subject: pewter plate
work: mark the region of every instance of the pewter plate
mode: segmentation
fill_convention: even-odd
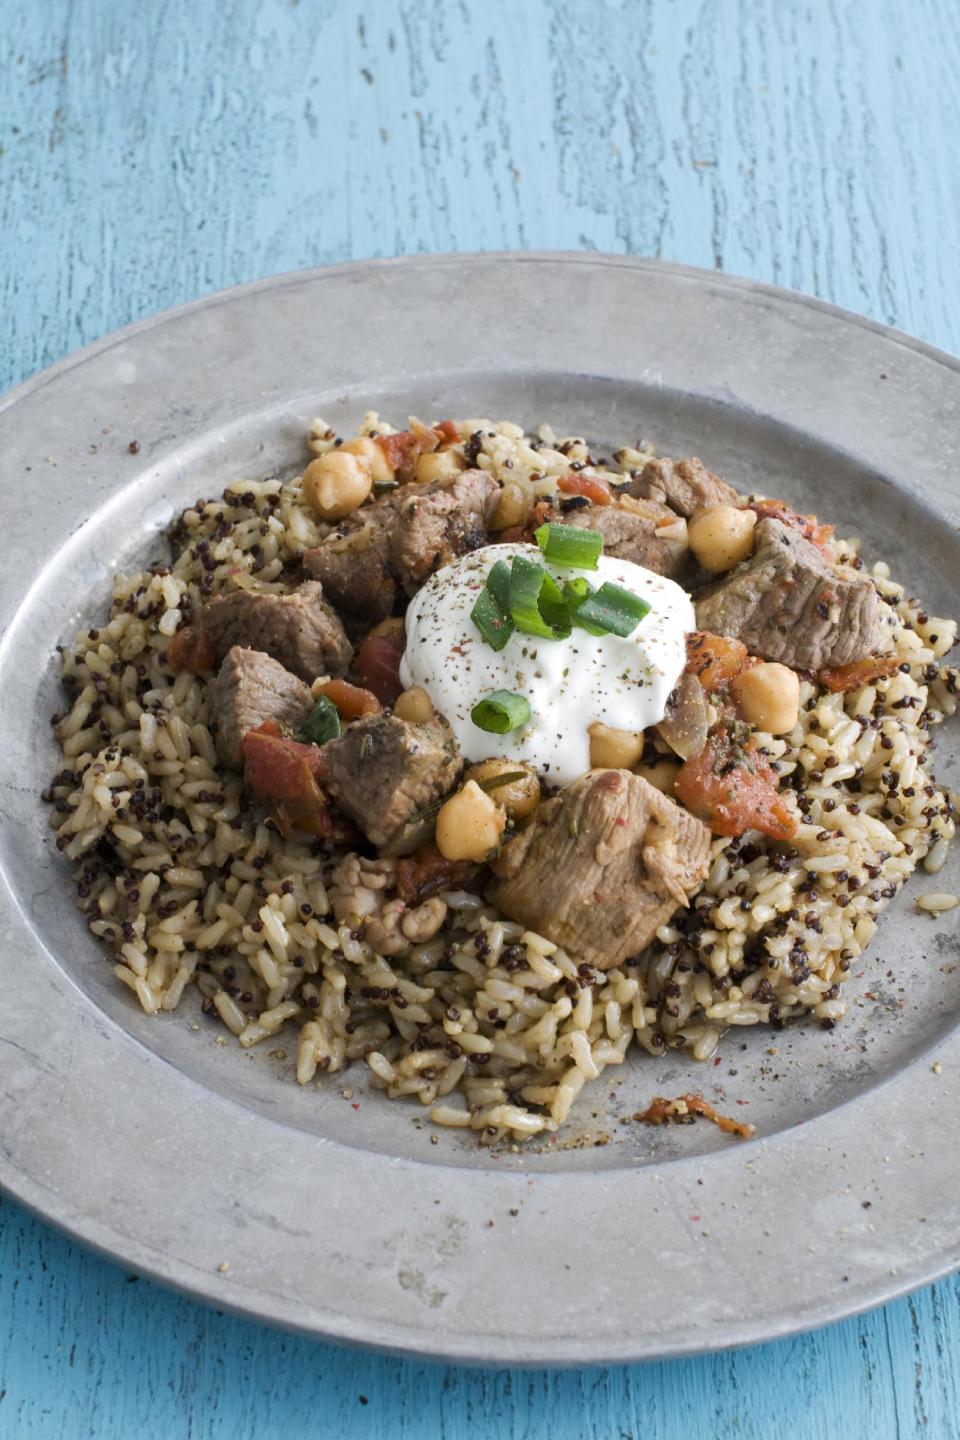
[[[296,470],[313,415],[349,428],[369,405],[389,414],[502,416],[584,432],[601,447],[647,435],[669,454],[698,453],[744,490],[757,488],[818,512],[886,559],[934,613],[960,614],[958,362],[908,338],[798,295],[702,272],[613,257],[548,254],[425,258],[366,263],[280,277],[152,318],[76,354],[13,392],[0,407],[0,467],[6,564],[0,577],[0,869],[0,1185],[39,1214],[124,1264],[214,1304],[314,1334],[399,1352],[492,1364],[582,1364],[688,1353],[780,1336],[864,1310],[960,1264],[960,1155],[954,1122],[960,1097],[960,973],[956,922],[915,912],[918,892],[960,887],[955,861],[935,882],[917,876],[888,911],[866,960],[847,985],[852,1011],[837,1030],[731,1031],[715,1065],[636,1056],[584,1096],[561,1146],[491,1154],[457,1131],[433,1136],[421,1112],[369,1092],[358,1069],[302,1091],[291,1081],[291,1062],[232,1046],[191,1003],[158,1020],[141,1014],[84,928],[38,798],[56,761],[47,716],[58,706],[54,645],[99,616],[112,572],[162,553],[162,529],[180,506],[237,478]],[[735,1144],[707,1125],[659,1130],[619,1122],[651,1098],[695,1087],[758,1126],[757,1140]],[[957,785],[957,740],[939,731],[938,775]]]

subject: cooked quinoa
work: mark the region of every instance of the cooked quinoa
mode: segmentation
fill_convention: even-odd
[[[189,987],[245,1048],[295,1029],[299,1045],[289,1072],[304,1086],[357,1061],[391,1098],[410,1096],[429,1108],[432,1123],[473,1129],[484,1142],[525,1139],[561,1126],[585,1083],[624,1059],[633,1041],[654,1056],[673,1048],[705,1061],[729,1026],[784,1023],[807,1015],[829,1029],[844,1016],[843,982],[874,934],[880,912],[919,863],[936,873],[955,829],[950,804],[926,763],[931,728],[956,710],[957,672],[942,663],[956,638],[956,622],[929,616],[882,563],[861,560],[856,541],[831,541],[834,556],[873,576],[899,670],[849,693],[832,693],[802,679],[799,722],[786,737],[757,736],[799,809],[800,824],[789,844],[755,833],[713,840],[708,878],[688,909],[677,912],[646,952],[603,974],[501,915],[471,891],[443,893],[439,931],[425,902],[404,931],[411,948],[387,958],[373,947],[378,931],[355,917],[383,918],[396,889],[396,861],[372,858],[319,841],[285,839],[243,791],[242,774],[219,765],[203,678],[163,663],[169,640],[225,588],[285,593],[305,551],[329,532],[304,502],[298,478],[234,482],[221,496],[187,507],[172,529],[170,562],[115,579],[108,618],[61,650],[68,707],[53,723],[63,762],[47,793],[59,849],[74,868],[79,905],[120,980],[149,1014],[176,1009]],[[532,439],[515,423],[456,421],[469,462],[502,484],[501,506],[523,518],[533,498],[554,498],[559,477],[575,469],[619,483],[653,454],[645,444],[594,457],[582,437],[559,438],[546,426]],[[307,443],[315,455],[333,449],[339,438],[318,420]],[[388,433],[391,428],[369,413],[360,434]],[[933,894],[925,908],[935,914],[957,899]]]

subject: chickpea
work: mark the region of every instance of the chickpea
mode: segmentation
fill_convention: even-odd
[[[415,481],[419,484],[425,484],[435,481],[453,478],[465,468],[465,463],[460,452],[456,448],[424,454],[418,458],[415,467]]]
[[[669,796],[673,796],[675,779],[680,767],[677,762],[667,759],[663,759],[649,765],[639,765],[636,769],[635,773],[661,792]]]
[[[402,692],[395,702],[393,707],[394,715],[407,722],[417,724],[427,724],[435,718],[435,710],[427,691],[419,686],[414,686]]]
[[[506,823],[506,812],[472,780],[468,780],[459,791],[444,804],[437,817],[435,838],[437,847],[445,859],[483,862],[499,842]]]
[[[639,763],[644,748],[644,738],[642,733],[614,729],[599,722],[594,722],[588,727],[590,738],[590,765],[595,768],[614,768],[631,769]]]
[[[405,625],[402,617],[389,617],[376,624],[369,632],[367,638],[373,638],[390,635],[405,634]]]
[[[345,442],[339,447],[340,453],[348,453],[356,455],[361,461],[365,462],[375,483],[394,480],[394,470],[380,446],[370,436],[359,436]]]
[[[357,509],[369,496],[372,486],[372,474],[362,458],[341,449],[328,452],[312,461],[304,472],[302,485],[304,497],[313,510],[324,520],[335,521],[343,518]]]
[[[490,526],[491,530],[495,532],[521,524],[526,521],[530,508],[530,502],[521,487],[514,483],[507,483],[501,490]]]
[[[759,664],[735,677],[729,684],[742,719],[755,727],[774,735],[786,734],[797,724],[799,712],[800,682],[795,672],[783,664],[773,662]]]
[[[536,808],[540,799],[540,785],[538,777],[532,768],[510,759],[497,757],[489,759],[471,766],[466,772],[466,778],[476,783],[499,804],[503,806],[509,818],[516,820],[524,818]],[[497,776],[508,774],[519,774],[523,772],[522,777],[501,785],[494,784]]]
[[[720,573],[733,568],[752,553],[754,540],[753,535],[757,517],[754,511],[729,505],[708,506],[696,513],[688,523],[688,537],[691,550],[701,566],[712,573]]]

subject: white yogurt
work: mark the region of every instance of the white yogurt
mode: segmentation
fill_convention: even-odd
[[[501,651],[494,651],[474,625],[469,615],[494,563],[520,554],[544,563],[540,550],[528,544],[500,544],[476,550],[436,572],[411,601],[406,617],[406,647],[399,671],[403,686],[419,685],[427,691],[436,710],[446,717],[467,760],[476,761],[495,755],[532,763],[553,785],[569,784],[590,768],[588,725],[597,721],[617,729],[638,732],[660,721],[686,662],[685,635],[695,628],[694,606],[686,592],[673,581],[629,561],[600,556],[595,572],[544,565],[559,582],[585,575],[594,588],[610,580],[646,600],[652,608],[629,637],[591,635],[576,626],[566,640],[543,639],[515,631]],[[498,689],[523,695],[532,707],[530,723],[506,735],[489,734],[471,721],[472,707]]]

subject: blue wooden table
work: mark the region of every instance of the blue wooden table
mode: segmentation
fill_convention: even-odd
[[[796,287],[900,326],[946,348],[960,350],[960,86],[960,7],[948,0],[398,0],[195,0],[190,4],[86,0],[0,1],[0,390],[119,325],[214,289],[287,269],[373,255],[452,249],[582,248],[655,255]],[[380,1359],[269,1331],[173,1296],[82,1250],[6,1202],[0,1208],[0,1437],[262,1439],[276,1435],[360,1437],[498,1436],[553,1440],[768,1436],[785,1428],[797,1440],[960,1435],[960,1283],[950,1280],[870,1315],[794,1340],[701,1360],[560,1374],[470,1371]]]

